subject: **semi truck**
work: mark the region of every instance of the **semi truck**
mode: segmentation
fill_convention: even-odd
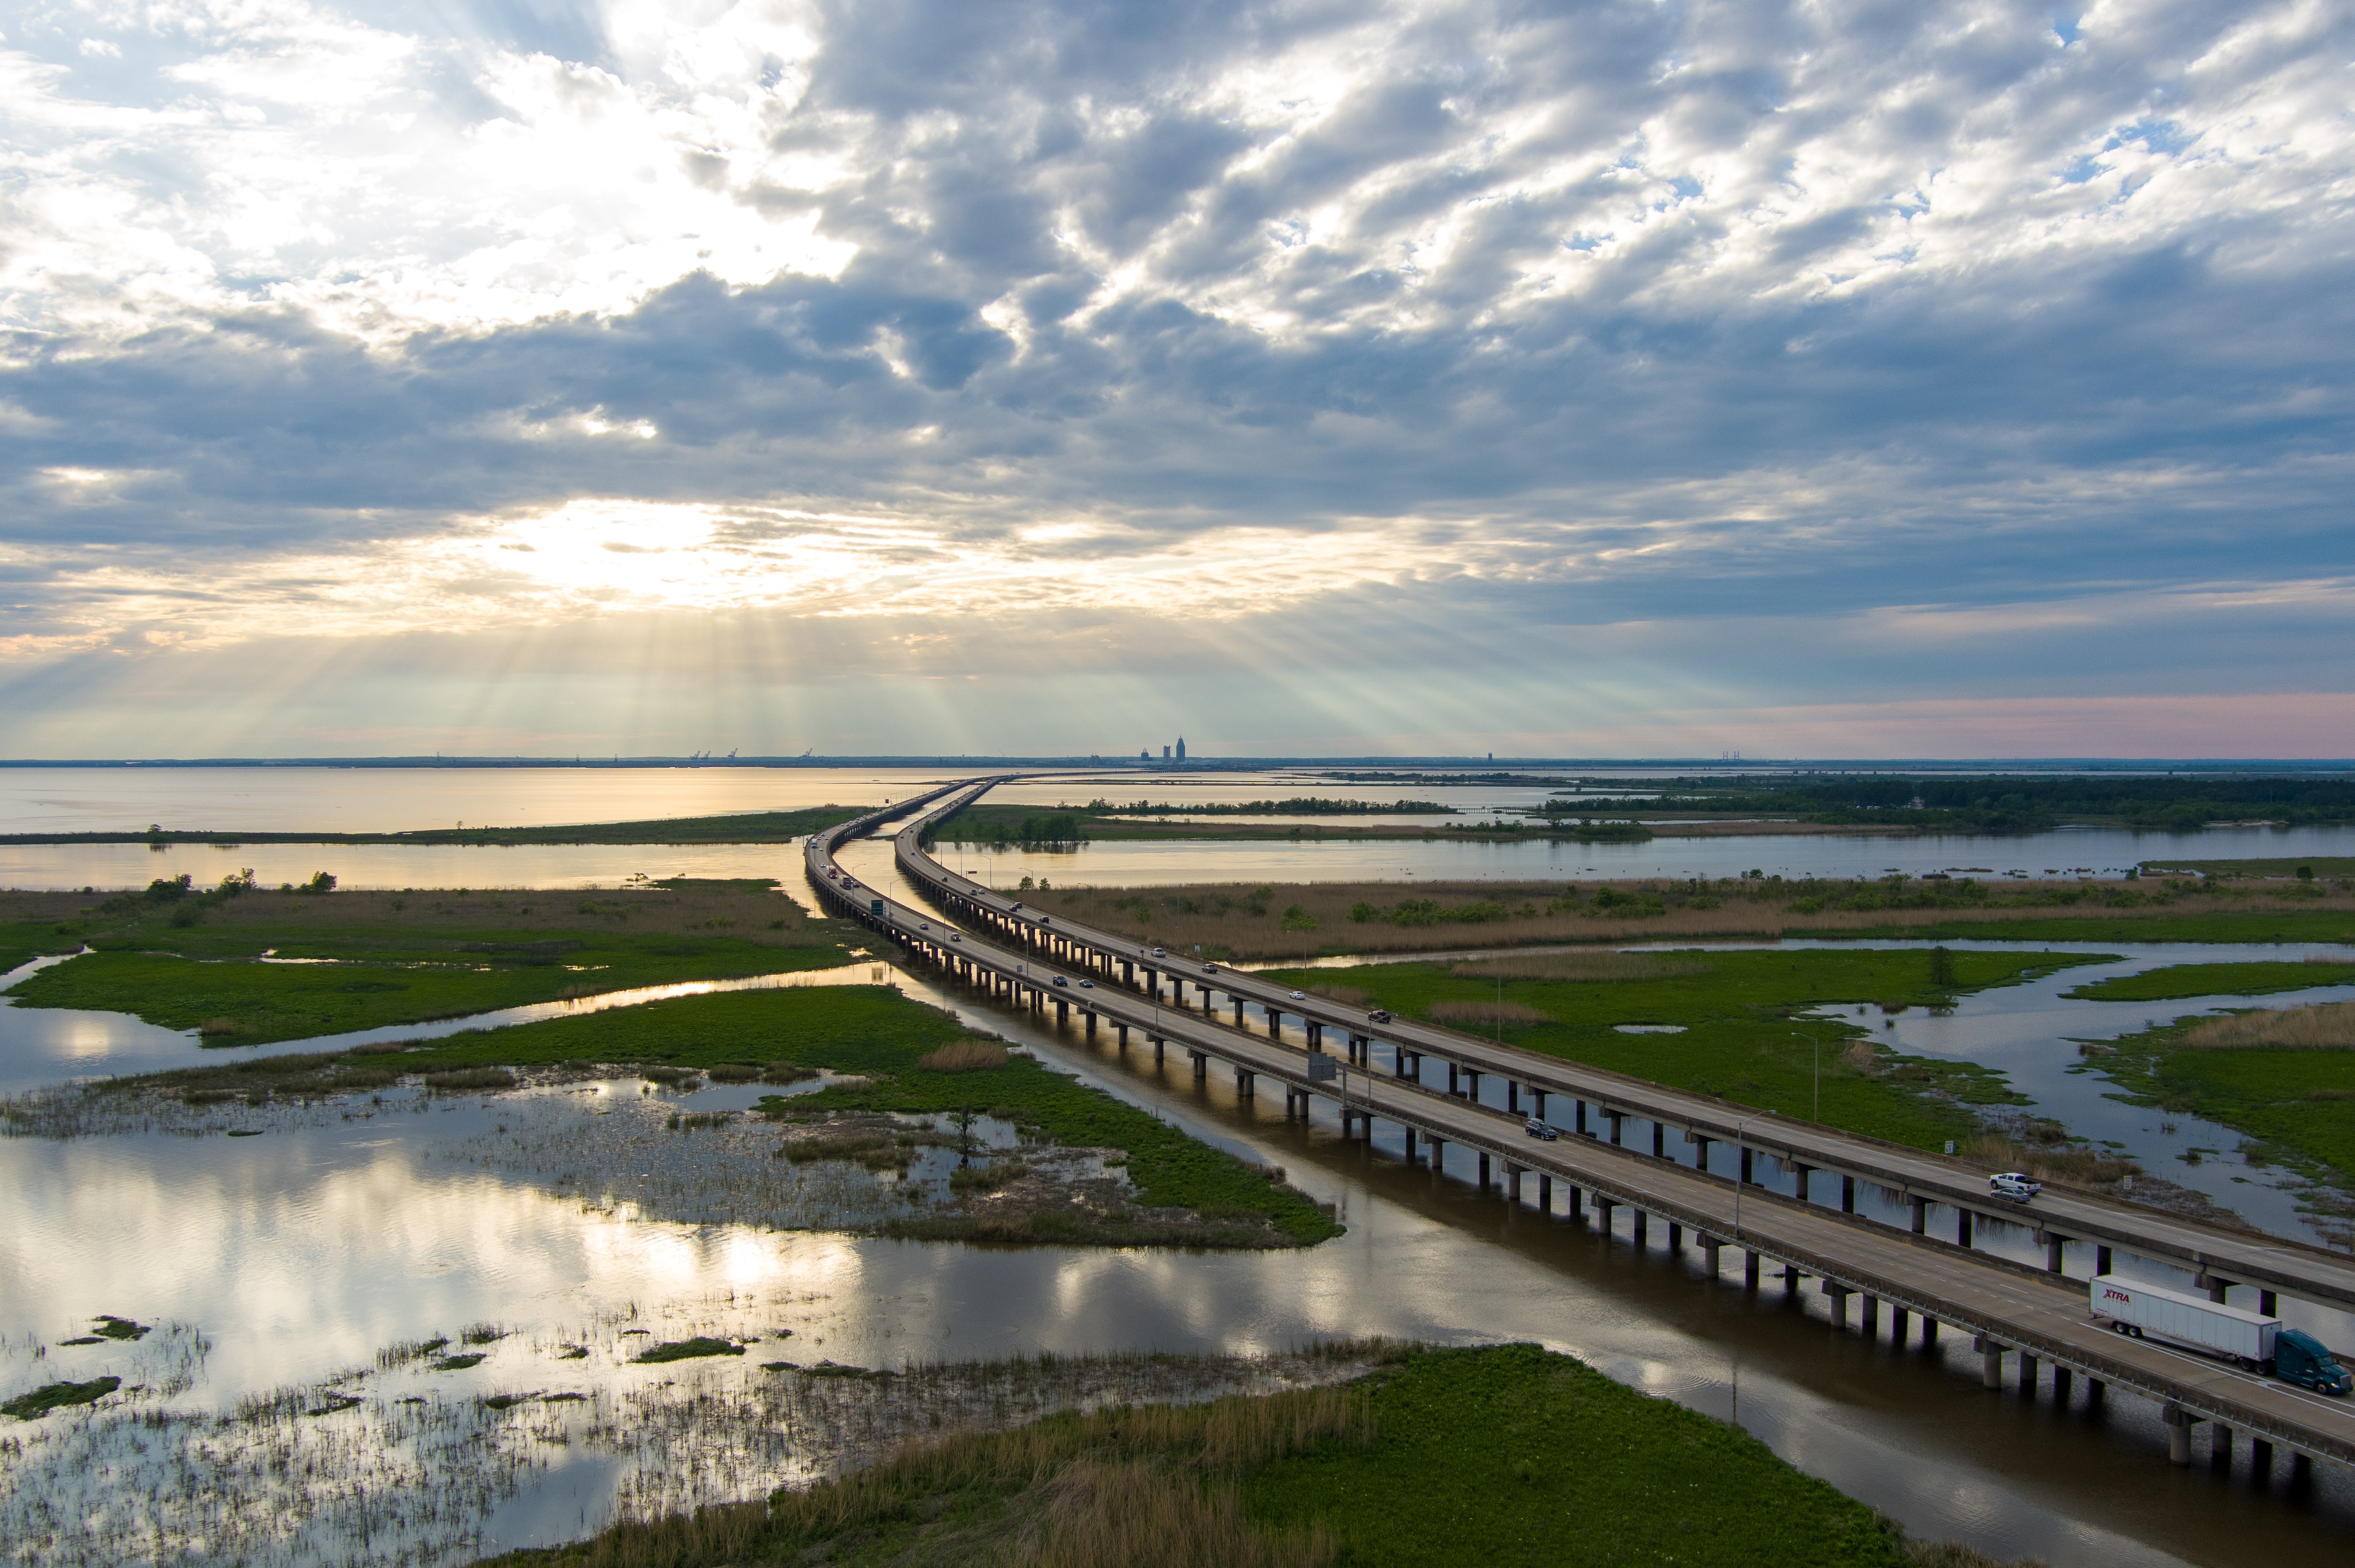
[[[2355,1389],[2355,1380],[2325,1346],[2303,1330],[2285,1328],[2277,1317],[2208,1300],[2199,1296],[2104,1273],[2089,1281],[2089,1302],[2093,1316],[2120,1333],[2139,1339],[2155,1339],[2228,1360],[2242,1367],[2328,1394],[2344,1395]]]

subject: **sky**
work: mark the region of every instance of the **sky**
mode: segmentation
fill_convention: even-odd
[[[11,0],[0,30],[0,757],[615,752],[1134,754],[1185,736],[1193,755],[2354,756],[2355,9],[2335,3],[1503,3],[1296,0],[559,4],[557,0]]]

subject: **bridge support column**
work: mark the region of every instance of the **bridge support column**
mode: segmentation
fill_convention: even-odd
[[[1656,1158],[1666,1158],[1665,1135],[1666,1127],[1656,1120],[1652,1125],[1652,1156]]]
[[[1547,1113],[1547,1091],[1532,1086],[1531,1090],[1532,1103],[1530,1114],[1533,1117],[1540,1121],[1544,1120]]]
[[[1480,1098],[1480,1086],[1483,1074],[1479,1070],[1465,1068],[1466,1087],[1465,1092],[1467,1099],[1476,1104]]]
[[[2019,1355],[2019,1388],[2023,1395],[2032,1399],[2037,1392],[2037,1381],[2040,1363],[2038,1356],[2022,1350]]]
[[[1272,1039],[1281,1039],[1283,1012],[1269,1006],[1263,1008],[1266,1020],[1268,1037]]]
[[[1982,1382],[1984,1387],[1990,1390],[1998,1390],[2002,1387],[2004,1346],[1983,1336],[1977,1340],[1977,1347],[1982,1353]]]
[[[1124,1054],[1129,1045],[1128,1035],[1130,1026],[1124,1022],[1114,1025],[1119,1051]]]
[[[1841,1178],[1841,1212],[1853,1214],[1855,1211],[1855,1179],[1851,1175],[1843,1174]]]
[[[1935,1343],[1938,1336],[1939,1325],[1938,1320],[1925,1314],[1922,1320],[1921,1343],[1925,1347]]]
[[[2056,1404],[2065,1406],[2068,1402],[2073,1378],[2071,1368],[2057,1363],[2053,1367],[2051,1376],[2053,1393]]]
[[[1879,1316],[1880,1301],[1878,1297],[1869,1294],[1861,1296],[1859,1323],[1859,1329],[1867,1338],[1877,1338],[1879,1330]]]
[[[1450,1061],[1447,1065],[1447,1094],[1454,1096],[1460,1093],[1460,1068],[1457,1062]]]
[[[1538,1177],[1537,1206],[1540,1211],[1550,1216],[1552,1209],[1552,1179],[1550,1174],[1540,1172]]]
[[[1414,1128],[1410,1125],[1403,1128],[1404,1158],[1410,1165],[1416,1162],[1416,1150],[1417,1134]]]
[[[1086,1037],[1092,1038],[1096,1032],[1098,1019],[1097,1015],[1092,1009],[1083,1012]]]
[[[1243,1026],[1244,1001],[1241,997],[1231,997],[1234,1027],[1240,1030]]]
[[[2188,1467],[2191,1461],[2190,1445],[2190,1428],[2194,1422],[2189,1413],[2170,1403],[2163,1408],[2162,1418],[2169,1429],[2169,1464],[2179,1467]]]
[[[1166,1045],[1164,1037],[1150,1037],[1154,1051],[1154,1058],[1156,1067],[1164,1062]]]
[[[1926,1219],[1927,1202],[1923,1197],[1913,1196],[1908,1199],[1910,1214],[1909,1221],[1912,1233],[1918,1235],[1926,1234]]]
[[[1519,1111],[1519,1083],[1508,1077],[1506,1081],[1507,1110],[1508,1114],[1518,1115]]]
[[[1207,1079],[1208,1058],[1207,1054],[1199,1051],[1190,1051],[1194,1080],[1199,1083]]]
[[[1604,1114],[1608,1116],[1610,1123],[1610,1143],[1616,1147],[1623,1145],[1624,1114],[1614,1110],[1606,1110]]]
[[[1712,1278],[1718,1275],[1720,1269],[1721,1256],[1723,1242],[1713,1235],[1704,1234],[1700,1237],[1700,1244],[1703,1252],[1706,1269]]]
[[[1786,1295],[1796,1294],[1799,1286],[1802,1272],[1794,1264],[1785,1264],[1782,1273],[1784,1287]]]
[[[2042,1237],[2046,1253],[2046,1268],[2048,1272],[2058,1275],[2064,1272],[2064,1252],[2066,1238],[2049,1232]]]
[[[1761,1274],[1761,1256],[1755,1251],[1744,1250],[1743,1280],[1745,1288],[1753,1292],[1759,1288]]]
[[[1312,1051],[1320,1051],[1323,1046],[1323,1024],[1317,1020],[1308,1019],[1304,1024],[1308,1050]]]
[[[1647,1245],[1648,1234],[1648,1213],[1638,1208],[1632,1210],[1631,1238],[1636,1247],[1641,1250]]]
[[[2253,1439],[2251,1445],[2251,1469],[2254,1477],[2262,1478],[2269,1475],[2273,1461],[2273,1444],[2263,1439]]]
[[[1611,1227],[1614,1210],[1618,1206],[1614,1200],[1598,1193],[1593,1197],[1599,1228],[1607,1233]]]
[[[1713,1140],[1705,1136],[1688,1132],[1686,1136],[1688,1141],[1695,1149],[1695,1169],[1704,1173],[1708,1171],[1710,1146]]]
[[[1590,1136],[1588,1125],[1588,1104],[1581,1098],[1574,1102],[1574,1132],[1580,1136]]]
[[[1522,1202],[1522,1182],[1523,1171],[1521,1168],[1508,1162],[1505,1167],[1504,1173],[1508,1200],[1514,1208],[1518,1209]]]
[[[1753,1184],[1753,1151],[1746,1147],[1740,1149],[1737,1182],[1742,1185]]]
[[[2203,1271],[2195,1280],[2195,1285],[2205,1288],[2211,1302],[2221,1304],[2226,1303],[2231,1282],[2223,1277],[2211,1275]]]
[[[1444,1139],[1433,1136],[1428,1139],[1430,1147],[1430,1168],[1434,1183],[1444,1175],[1444,1157],[1446,1145]]]
[[[1581,1188],[1573,1184],[1567,1184],[1567,1218],[1573,1221],[1583,1220],[1583,1193]]]
[[[1970,1249],[1973,1245],[1973,1212],[1966,1208],[1957,1208],[1956,1244],[1963,1249]]]
[[[1836,1326],[1845,1328],[1847,1324],[1847,1300],[1851,1293],[1849,1288],[1829,1279],[1821,1281],[1820,1291],[1831,1301],[1833,1320]]]
[[[1254,1099],[1255,1076],[1252,1072],[1238,1067],[1235,1071],[1235,1090],[1238,1099],[1247,1101]]]
[[[1903,1307],[1891,1307],[1891,1343],[1902,1348],[1907,1339],[1909,1313]]]
[[[1680,1250],[1683,1243],[1683,1226],[1675,1221],[1668,1223],[1668,1232],[1667,1246],[1669,1251],[1674,1252]]]
[[[1491,1177],[1491,1156],[1484,1151],[1477,1155],[1477,1182],[1478,1189],[1484,1196],[1489,1189]]]
[[[1066,999],[1058,997],[1055,1002],[1057,1025],[1060,1027],[1068,1024],[1069,1013],[1069,1005]]]

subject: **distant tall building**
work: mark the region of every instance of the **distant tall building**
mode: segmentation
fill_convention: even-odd
[[[1163,760],[1169,760],[1172,754],[1171,748],[1168,744],[1165,743],[1162,748],[1162,756]]]
[[[1175,758],[1178,761],[1185,760],[1187,753],[1185,741],[1181,736],[1176,742]]]

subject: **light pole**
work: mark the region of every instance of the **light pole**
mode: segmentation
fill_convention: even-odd
[[[1742,1189],[1747,1184],[1737,1162],[1736,1189],[1733,1212],[1733,1229],[1736,1238],[1742,1234],[1740,1216]],[[1737,1121],[1736,1130],[1737,1161],[1745,1151],[1742,1132],[1750,1121],[1775,1115],[1771,1109],[1756,1112]]]

